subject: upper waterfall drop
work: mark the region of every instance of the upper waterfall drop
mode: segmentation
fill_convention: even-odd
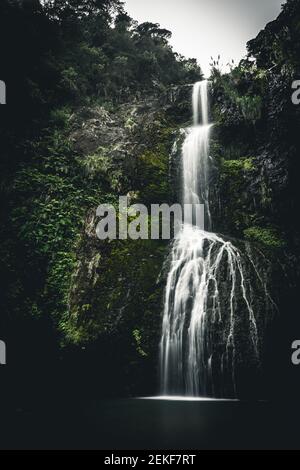
[[[205,126],[209,123],[208,113],[209,109],[208,102],[208,91],[209,83],[206,79],[195,83],[193,87],[192,106],[193,104],[193,120],[194,126],[201,124]]]
[[[204,227],[199,228],[211,230],[211,216],[209,204],[209,165],[210,161],[209,152],[210,133],[212,124],[209,124],[209,92],[208,81],[204,80],[195,84],[193,88],[192,102],[194,125],[187,129],[185,139],[182,150],[182,156],[183,200],[183,204],[190,204],[193,208],[192,214],[188,214],[184,221],[192,225],[196,225],[195,220],[195,213],[197,205],[204,204]]]

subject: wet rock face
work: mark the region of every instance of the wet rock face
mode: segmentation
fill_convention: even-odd
[[[218,285],[219,307],[219,315],[215,316],[214,297],[214,285],[211,286],[211,302],[206,319],[206,354],[209,375],[207,378],[208,394],[217,397],[230,397],[247,398],[262,397],[264,393],[263,387],[264,357],[265,339],[267,329],[278,313],[277,299],[272,282],[275,272],[281,276],[283,275],[279,264],[272,263],[260,249],[250,244],[237,240],[228,240],[236,249],[236,260],[229,260],[227,255],[222,257],[216,277]],[[236,263],[234,278],[232,267]]]
[[[159,100],[162,106],[166,107],[166,111],[180,126],[184,123],[189,122],[191,118],[191,109],[190,102],[191,104],[193,85],[185,85],[183,86],[175,86],[168,89],[165,93],[160,96]]]
[[[125,103],[119,106],[117,112],[111,113],[101,106],[89,107],[84,107],[71,116],[70,121],[70,125],[71,129],[70,138],[74,148],[79,154],[85,155],[96,151],[99,146],[105,146],[119,143],[126,138],[126,135],[131,134],[139,128],[142,134],[141,126],[145,127],[155,120],[158,114],[165,114],[167,118],[171,118],[174,124],[183,122],[190,119],[190,105],[192,90],[192,85],[173,86],[159,96],[148,97],[144,100],[137,100],[131,103]]]
[[[119,369],[130,376],[126,381],[130,393],[137,394],[156,393],[157,384],[158,346],[160,337],[163,291],[164,285],[160,275],[169,243],[153,240],[99,240],[96,235],[97,218],[96,207],[86,215],[77,251],[77,265],[73,274],[69,294],[69,310],[65,325],[65,343],[90,348],[92,344],[103,355],[101,344],[106,344],[107,357],[118,355]],[[151,98],[123,104],[112,112],[100,107],[84,108],[72,116],[70,122],[70,141],[85,171],[89,182],[99,194],[99,204],[108,202],[118,207],[118,195],[129,197],[129,204],[137,202],[147,204],[171,201],[169,161],[172,146],[178,126],[169,113],[170,108],[176,113],[179,98],[165,97],[163,104],[158,98]]]
[[[184,129],[179,129],[173,133],[173,143],[170,154],[169,159],[169,173],[171,192],[171,196],[173,201],[179,203],[182,199],[182,146],[186,135]]]
[[[96,151],[99,146],[105,146],[115,144],[121,141],[125,134],[124,130],[121,126],[121,122],[116,122],[112,116],[102,107],[97,107],[93,108],[83,108],[77,113],[71,116],[70,121],[71,130],[70,139],[71,142],[75,151],[82,155],[86,155],[91,154]]]

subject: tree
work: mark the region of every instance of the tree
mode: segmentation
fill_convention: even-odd
[[[169,30],[160,28],[160,26],[158,23],[144,22],[136,27],[136,31],[141,37],[146,36],[150,36],[150,37],[155,39],[159,39],[165,42],[166,42],[171,38],[172,34]]]
[[[47,13],[50,17],[58,19],[63,21],[67,19],[80,19],[84,18],[89,15],[93,15],[101,13],[110,16],[115,13],[122,11],[122,5],[120,0],[67,0],[69,1],[61,0],[45,0],[44,7]]]

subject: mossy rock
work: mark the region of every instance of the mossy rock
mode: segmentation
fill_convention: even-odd
[[[255,226],[244,230],[244,235],[247,240],[257,242],[262,244],[270,248],[276,249],[277,248],[281,248],[285,246],[285,242],[279,236],[275,229],[271,228],[264,228]]]

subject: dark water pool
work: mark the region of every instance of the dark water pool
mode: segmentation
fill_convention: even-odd
[[[124,450],[125,449],[173,449],[186,450],[209,449],[300,449],[299,431],[300,415],[297,404],[256,402],[252,403],[229,401],[192,401],[149,399],[130,399],[82,401],[67,399],[58,403],[42,403],[18,408],[10,407],[1,409],[1,435],[0,448],[43,448]]]

